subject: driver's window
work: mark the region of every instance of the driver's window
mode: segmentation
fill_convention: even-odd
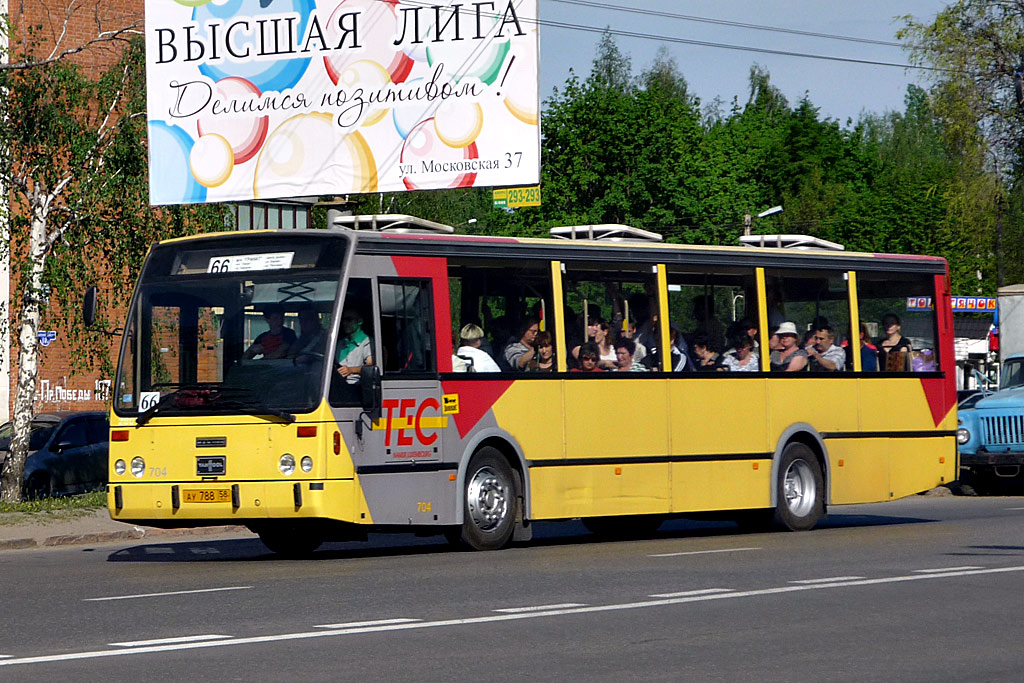
[[[361,367],[375,363],[375,335],[371,281],[365,278],[350,278],[337,329],[337,339],[333,362],[330,391],[330,401],[332,405],[361,405],[360,380]]]

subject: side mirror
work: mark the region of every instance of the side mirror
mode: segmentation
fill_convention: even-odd
[[[382,396],[381,373],[379,367],[372,365],[360,367],[360,382],[362,409],[372,420],[380,419],[382,410]]]
[[[96,318],[97,296],[98,287],[94,285],[89,287],[86,291],[83,298],[82,313],[84,324],[86,328],[92,327]]]
[[[66,439],[62,439],[57,443],[53,447],[53,452],[59,454],[65,451],[75,447],[77,445]]]

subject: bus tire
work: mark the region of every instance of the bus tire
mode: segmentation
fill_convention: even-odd
[[[793,441],[784,448],[778,468],[779,475],[776,484],[777,501],[774,512],[774,525],[782,530],[797,531],[811,530],[824,515],[824,487],[822,471],[814,452],[805,444]]]
[[[262,543],[273,553],[292,559],[308,557],[323,543],[322,538],[299,527],[291,525],[273,525],[258,528],[257,532]]]
[[[519,497],[512,468],[502,454],[494,447],[483,447],[471,458],[464,481],[463,524],[447,534],[449,541],[463,548],[477,550],[497,550],[508,544],[512,537],[518,513]]]

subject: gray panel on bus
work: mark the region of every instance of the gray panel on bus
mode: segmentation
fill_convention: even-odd
[[[360,474],[359,480],[374,524],[401,525],[455,525],[456,521],[457,482],[449,480],[449,475],[455,473],[455,469],[427,472],[392,472],[377,474]]]

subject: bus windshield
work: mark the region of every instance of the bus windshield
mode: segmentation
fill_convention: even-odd
[[[283,415],[314,409],[321,397],[331,318],[339,288],[340,268],[311,267],[302,269],[265,260],[266,271],[250,267],[258,254],[229,255],[227,272],[179,269],[168,276],[143,278],[130,317],[119,368],[115,406],[119,413],[166,414],[199,412]],[[242,269],[242,257],[251,265]],[[179,256],[177,264],[188,260]]]

